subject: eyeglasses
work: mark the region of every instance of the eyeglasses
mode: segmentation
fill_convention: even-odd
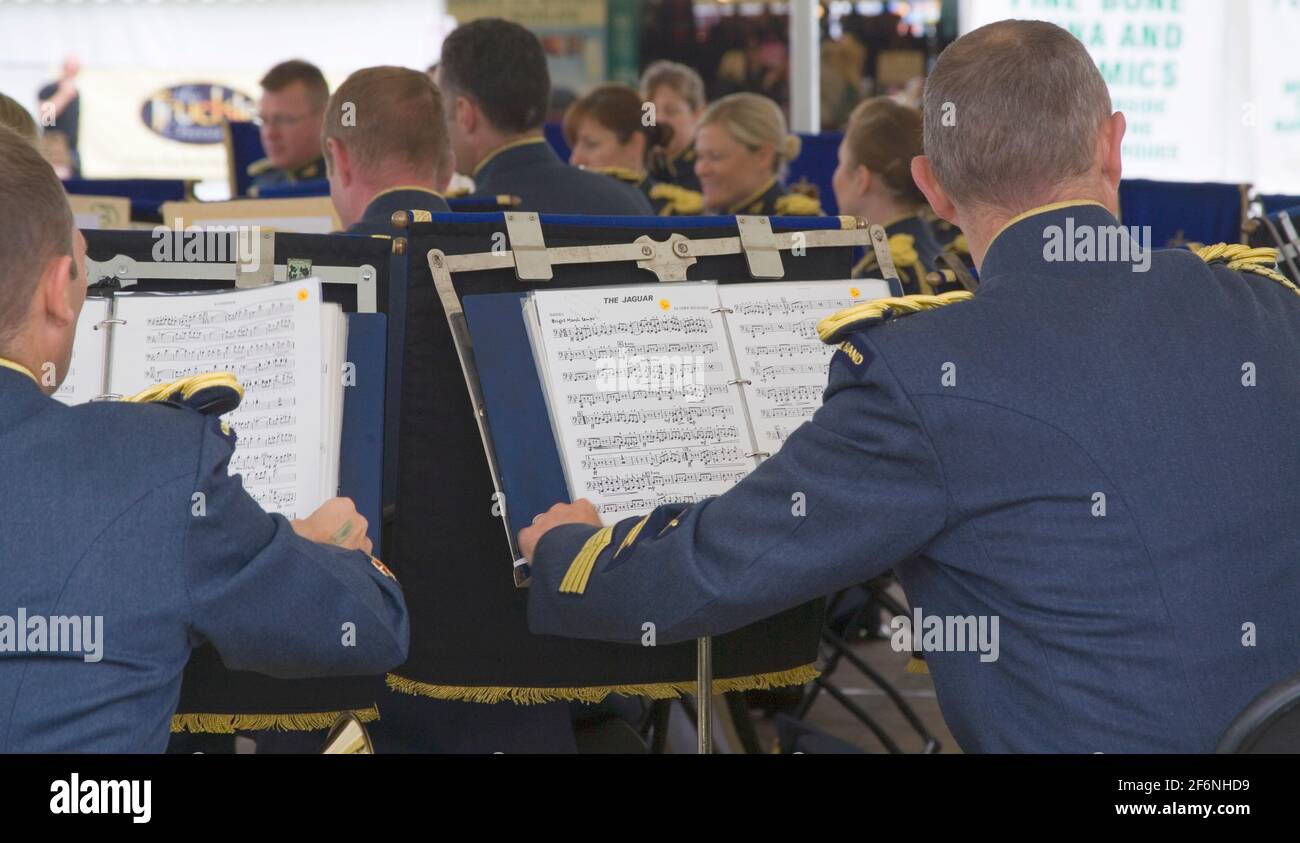
[[[278,128],[282,129],[291,127],[304,120],[313,116],[316,112],[310,112],[294,116],[279,114],[269,117],[264,117],[260,115],[255,115],[252,122],[261,127]]]

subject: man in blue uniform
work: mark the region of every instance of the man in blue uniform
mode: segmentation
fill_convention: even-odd
[[[652,622],[662,643],[724,632],[895,568],[920,623],[906,638],[925,652],[947,723],[965,751],[1207,751],[1255,694],[1300,668],[1300,497],[1300,446],[1290,422],[1300,416],[1300,294],[1269,266],[1276,255],[1225,245],[1202,252],[1150,250],[1149,234],[1120,230],[1116,215],[1124,116],[1111,111],[1106,86],[1082,44],[1053,24],[1006,20],[973,31],[946,49],[926,83],[924,155],[913,160],[913,172],[935,211],[965,231],[983,280],[977,292],[859,305],[821,323],[822,338],[836,345],[823,407],[770,459],[728,493],[695,506],[670,506],[602,529],[588,503],[560,504],[520,535],[522,550],[533,562],[529,625],[538,633],[634,642]]]
[[[394,211],[424,211],[447,214],[450,210],[442,194],[451,176],[453,163],[440,92],[427,74],[398,67],[376,67],[359,70],[348,77],[329,100],[323,127],[322,146],[325,152],[332,201],[347,234],[390,234]]]
[[[544,53],[538,38],[522,26],[500,19],[484,18],[459,27],[448,36],[435,74],[445,99],[457,171],[474,178],[476,196],[512,195],[521,198],[520,210],[562,214],[619,215],[655,215],[648,201],[634,186],[565,164],[544,140],[543,127],[550,95],[550,81]]]
[[[334,499],[300,522],[266,514],[227,470],[235,441],[217,419],[172,400],[169,405],[104,402],[68,407],[49,397],[68,373],[74,332],[85,295],[85,248],[62,187],[35,149],[14,132],[0,127],[0,265],[6,268],[0,284],[0,468],[7,490],[0,498],[0,737],[0,752],[163,751],[191,649],[211,642],[228,667],[286,678],[377,674],[405,660],[409,627],[401,590],[383,565],[368,556],[367,522],[346,499]]]
[[[322,73],[316,66],[301,60],[291,60],[275,65],[261,80],[262,94],[258,116],[261,138],[267,157],[249,164],[247,171],[252,178],[248,193],[255,198],[262,188],[326,177],[320,142],[323,111],[329,96],[328,85]]]

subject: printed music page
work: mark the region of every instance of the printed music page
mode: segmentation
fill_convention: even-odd
[[[807,420],[820,407],[827,382],[829,364],[836,347],[821,342],[815,328],[820,319],[858,303],[890,295],[886,282],[865,279],[848,281],[770,282],[719,285],[718,290],[741,379],[751,381],[744,385],[744,395],[759,452],[775,453],[794,429]]]
[[[106,358],[106,341],[109,326],[103,324],[109,313],[109,300],[102,298],[86,297],[75,331],[73,348],[68,372],[54,398],[68,405],[85,403],[103,395]],[[43,372],[35,372],[38,378],[42,377]]]
[[[230,472],[241,476],[246,489],[267,511],[280,513],[291,519],[309,514],[324,500],[321,479],[322,333],[320,281],[309,279],[262,288],[201,294],[118,295],[116,316],[126,322],[114,331],[110,382],[113,392],[128,396],[155,384],[206,373],[227,371],[234,373],[246,392],[239,408],[225,417],[237,435],[236,450],[230,461]]]
[[[609,520],[647,513],[664,502],[693,502],[726,492],[755,467],[752,442],[740,399],[714,284],[693,282],[545,291],[531,293],[525,312],[572,498],[588,497]]]

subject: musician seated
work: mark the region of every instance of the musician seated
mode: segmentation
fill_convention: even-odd
[[[714,214],[787,215],[807,216],[823,214],[816,199],[788,192],[780,181],[786,165],[798,156],[801,144],[798,136],[787,133],[785,118],[775,102],[758,94],[740,93],[726,96],[710,105],[701,119],[696,132],[696,173],[699,178],[706,212]]]
[[[702,211],[702,197],[697,191],[659,181],[647,173],[653,158],[671,143],[675,130],[666,123],[645,124],[642,98],[635,90],[625,85],[610,84],[600,86],[576,101],[566,111],[563,123],[565,138],[571,149],[570,163],[605,174],[634,186],[645,195],[658,215],[695,215]]]
[[[401,590],[383,564],[371,558],[366,521],[347,499],[333,499],[299,522],[266,513],[228,471],[236,440],[217,417],[196,410],[183,398],[148,404],[100,401],[69,408],[51,397],[69,372],[75,330],[86,295],[85,245],[56,174],[26,139],[0,126],[0,267],[0,463],[7,487],[0,504],[0,712],[0,752],[161,752],[166,748],[185,666],[193,649],[211,642],[227,667],[285,678],[378,674],[402,662],[408,650],[408,617]],[[355,634],[343,643],[347,623]]]
[[[354,234],[382,234],[391,232],[394,211],[450,212],[443,195],[454,167],[440,93],[428,74],[397,67],[374,67],[356,71],[345,80],[328,102],[322,135],[331,198],[346,232]]]

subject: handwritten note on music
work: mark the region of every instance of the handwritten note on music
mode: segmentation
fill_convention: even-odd
[[[240,474],[246,489],[267,511],[283,513],[288,519],[306,515],[323,501],[319,473],[321,449],[321,293],[319,281],[305,280],[259,289],[216,294],[118,297],[116,315],[126,323],[114,336],[110,379],[115,392],[128,395],[153,385],[199,374],[226,371],[234,373],[246,391],[242,404],[226,418],[238,436],[237,449],[230,462],[231,474]]]
[[[664,284],[651,287],[607,288],[538,292],[532,297],[538,337],[546,359],[539,367],[549,383],[548,400],[572,495],[591,499],[604,514],[617,518],[647,513],[660,503],[698,500],[725,492],[755,467],[746,421],[738,392],[713,284]]]

